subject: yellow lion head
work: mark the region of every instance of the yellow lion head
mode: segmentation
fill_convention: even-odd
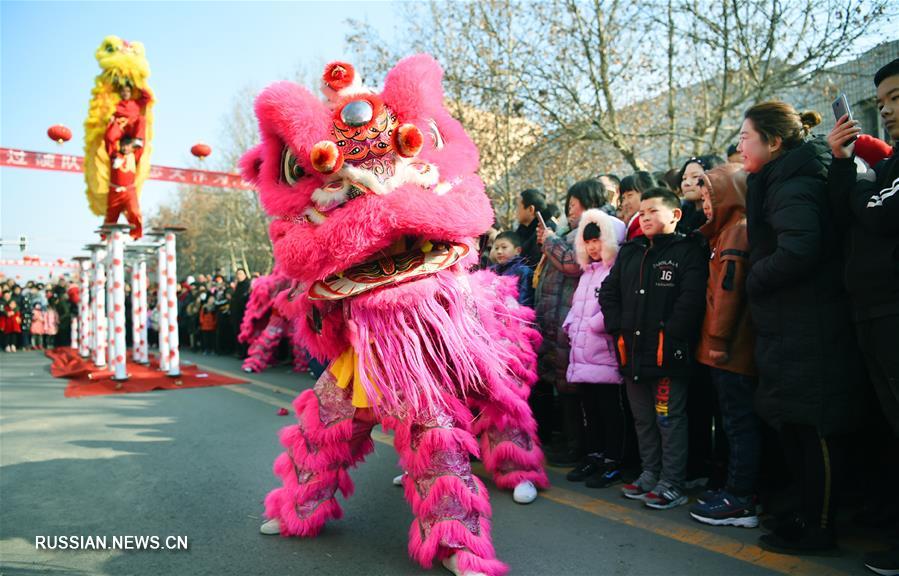
[[[101,76],[103,80],[117,86],[125,82],[137,87],[146,81],[150,74],[149,64],[146,58],[143,44],[139,42],[130,42],[115,36],[107,36],[96,51],[95,56],[102,71]]]

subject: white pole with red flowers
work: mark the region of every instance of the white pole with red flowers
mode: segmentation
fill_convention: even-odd
[[[167,328],[169,339],[169,362],[167,375],[171,377],[180,377],[180,354],[179,349],[177,283],[176,243],[176,233],[185,229],[181,227],[167,226],[163,228],[164,232],[166,259],[166,304],[168,312]]]
[[[131,316],[132,338],[132,361],[135,363],[141,363],[139,343],[140,333],[140,293],[139,284],[140,274],[138,270],[138,261],[133,260],[130,267],[131,269],[130,281],[131,289]]]
[[[82,357],[94,359],[96,344],[95,338],[96,330],[96,306],[95,289],[96,273],[94,249],[92,245],[86,245],[84,249],[90,251],[90,263],[88,264],[87,285],[84,294],[85,305],[87,309],[86,336],[86,346],[88,354]]]
[[[130,230],[130,225],[122,224],[107,224],[103,226],[111,245],[111,272],[110,293],[111,299],[110,316],[112,320],[112,327],[109,331],[112,351],[110,357],[114,363],[114,374],[113,379],[117,381],[124,381],[128,380],[127,363],[125,301],[125,272],[124,268],[125,232]]]
[[[157,255],[157,297],[158,327],[159,370],[168,372],[169,367],[169,351],[167,303],[166,280],[166,253],[164,242],[157,245],[156,251]],[[152,231],[149,236],[159,239],[164,235],[160,232]]]
[[[147,275],[147,264],[144,255],[141,255],[138,265],[139,279],[138,285],[139,289],[139,305],[140,309],[139,322],[139,342],[138,346],[141,364],[149,364],[148,339],[148,299],[147,292],[148,288]]]
[[[80,350],[79,337],[80,313],[77,315],[72,317],[70,323],[70,347],[76,350]]]
[[[74,258],[79,268],[79,291],[78,314],[77,331],[73,333],[73,347],[77,347],[79,354],[82,358],[87,358],[90,354],[90,349],[88,344],[89,326],[89,308],[90,304],[89,289],[89,281],[90,257],[86,256],[79,256]]]
[[[106,246],[102,244],[92,244],[92,261],[94,273],[92,292],[93,336],[92,340],[93,362],[97,367],[106,367],[107,334],[106,293]]]
[[[114,299],[113,292],[114,272],[112,264],[112,238],[107,236],[106,241],[107,245],[106,268],[106,298],[105,303],[107,327],[106,330],[106,347],[107,365],[114,365],[115,351],[115,318],[113,306]]]
[[[132,362],[145,365],[149,363],[147,332],[147,276],[146,255],[155,253],[155,247],[144,244],[131,244],[126,246],[126,252],[131,255],[132,317]]]

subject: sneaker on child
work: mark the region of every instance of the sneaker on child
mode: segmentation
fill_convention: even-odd
[[[697,521],[707,524],[721,526],[733,526],[751,528],[756,528],[759,523],[753,496],[742,497],[734,495],[723,490],[707,500],[698,502],[691,507],[690,514]]]
[[[653,474],[644,470],[639,477],[631,483],[626,484],[621,488],[621,492],[624,497],[635,500],[645,500],[645,499],[657,482],[657,477]]]
[[[645,506],[655,509],[662,510],[670,509],[685,504],[689,501],[688,497],[677,488],[661,481],[650,493],[645,496],[644,501]]]
[[[590,488],[606,488],[623,481],[620,469],[618,463],[614,462],[607,462],[602,470],[598,472],[586,480],[585,485]]]
[[[883,576],[899,576],[899,546],[890,550],[867,553],[864,557],[864,562],[865,566],[874,572]]]

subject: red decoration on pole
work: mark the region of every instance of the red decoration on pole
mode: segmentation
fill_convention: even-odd
[[[211,154],[212,150],[211,147],[201,142],[197,142],[194,146],[191,147],[191,153],[196,157],[202,160]]]
[[[50,127],[47,131],[49,138],[55,141],[60,145],[70,140],[72,136],[71,130],[66,126],[57,124]]]

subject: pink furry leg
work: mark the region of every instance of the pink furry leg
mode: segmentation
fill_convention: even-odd
[[[293,403],[299,424],[286,427],[281,430],[280,439],[286,450],[276,460],[273,467],[275,474],[282,480],[282,486],[270,492],[265,499],[265,516],[270,519],[279,519],[281,535],[311,537],[317,535],[329,519],[341,518],[342,511],[335,497],[338,488],[345,498],[353,493],[353,484],[347,471],[374,449],[370,434],[377,420],[371,410],[353,408],[350,399],[351,389],[338,389],[331,373],[326,370],[313,389],[304,391]]]
[[[248,369],[254,372],[261,372],[272,365],[277,349],[278,345],[284,334],[287,323],[285,319],[277,314],[273,314],[270,319],[266,327],[262,332],[252,343],[248,350],[248,356],[244,361],[242,365],[243,369]]]
[[[491,473],[498,488],[511,490],[524,481],[531,481],[537,488],[545,489],[550,486],[544,467],[544,457],[537,434],[537,425],[526,399],[508,387],[494,386],[490,398],[470,398],[469,403],[480,410],[474,426],[474,432],[479,435],[482,460],[487,471]]]
[[[426,568],[430,568],[435,560],[443,560],[455,554],[460,568],[467,571],[480,572],[490,576],[502,576],[509,568],[496,558],[490,534],[491,507],[485,485],[471,473],[469,455],[477,453],[476,441],[469,431],[457,425],[458,419],[443,411],[434,416],[413,418],[397,422],[395,444],[400,452],[401,462],[408,474],[404,481],[405,494],[416,517],[409,530],[409,552],[411,557]]]

